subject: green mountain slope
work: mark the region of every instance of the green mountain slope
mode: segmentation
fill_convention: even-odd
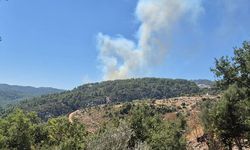
[[[198,86],[194,83],[186,80],[176,79],[177,80],[170,79],[148,78],[144,78],[140,79],[131,79],[123,80],[107,81],[98,83],[86,84],[70,91],[66,91],[58,94],[53,94],[34,98],[30,100],[24,101],[20,104],[20,107],[26,110],[34,111],[38,112],[39,116],[45,119],[52,116],[57,116],[71,112],[77,109],[102,104],[109,102],[125,102],[134,100],[139,99],[157,99],[174,97],[183,95],[187,94],[191,94],[199,92]]]
[[[4,84],[0,84],[0,106],[4,106],[8,104],[12,104],[16,102],[21,100],[38,96],[50,94],[55,93],[62,92],[63,90],[56,89],[52,88],[36,88],[28,86],[20,86]]]

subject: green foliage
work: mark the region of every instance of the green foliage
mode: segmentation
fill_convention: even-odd
[[[244,42],[242,48],[235,48],[234,51],[234,56],[231,58],[227,57],[229,56],[223,57],[219,58],[221,59],[216,59],[215,65],[215,69],[211,69],[220,80],[216,83],[223,89],[227,89],[230,85],[235,84],[239,87],[244,87],[249,89],[250,87],[250,79],[249,75],[250,71],[250,46],[249,42]]]
[[[121,122],[119,126],[116,128],[113,126],[106,127],[106,130],[97,137],[88,142],[89,143],[87,149],[88,150],[93,150],[91,149],[98,150],[124,150],[128,148],[128,145],[132,135],[133,135],[133,132],[125,122]]]
[[[65,147],[69,147],[69,146],[75,149],[80,149],[84,147],[84,143],[86,134],[84,126],[81,124],[76,122],[72,123],[70,123],[66,117],[61,117],[54,119],[50,119],[47,124],[46,128],[48,133],[48,144],[51,145],[62,145]]]
[[[148,141],[149,145],[152,149],[163,150],[184,150],[186,145],[185,139],[183,136],[182,131],[178,123],[174,123],[168,122],[170,123],[166,123],[159,127],[158,128],[155,132],[153,132],[149,140]]]
[[[130,146],[134,147],[138,143],[142,143],[146,142],[150,148],[151,149],[157,149],[161,150],[172,149],[185,149],[185,141],[183,135],[183,131],[185,127],[186,126],[182,123],[184,122],[180,116],[180,120],[173,122],[165,122],[163,121],[158,113],[148,105],[142,105],[144,106],[139,106],[132,111],[132,116],[130,120],[130,124],[131,128],[134,132],[134,134],[131,138],[130,142]]]
[[[51,117],[66,114],[80,108],[84,108],[101,104],[105,104],[108,98],[112,103],[123,102],[128,102],[133,100],[140,99],[165,98],[174,97],[186,94],[190,94],[199,92],[199,88],[197,87],[195,83],[185,80],[157,79],[159,78],[144,78],[142,79],[130,79],[126,80],[104,81],[106,82],[87,84],[79,87],[71,91],[67,91],[59,94],[54,94],[40,97],[25,101],[20,104],[20,107],[27,110],[38,112],[38,115],[46,120]]]
[[[246,144],[240,142],[243,141],[241,140],[247,139],[247,135],[249,134],[250,128],[249,124],[246,123],[250,116],[249,111],[250,106],[248,102],[247,104],[242,100],[244,93],[240,88],[239,88],[235,85],[229,87],[229,88],[224,94],[220,102],[217,103],[210,112],[209,115],[209,120],[210,128],[208,128],[211,132],[215,133],[219,139],[222,143],[229,147],[232,147],[233,143],[235,143],[240,147]]]
[[[131,127],[135,133],[133,140],[131,144],[134,146],[137,142],[143,142],[147,139],[149,138],[151,130],[156,130],[156,127],[160,125],[161,121],[160,117],[151,109],[150,110],[150,106],[146,105],[142,106],[144,107],[137,106],[132,113],[132,116],[130,121]]]
[[[202,102],[200,107],[201,111],[200,116],[199,116],[201,120],[205,130],[205,132],[210,132],[208,131],[212,129],[209,128],[212,128],[211,124],[212,118],[210,116],[212,109],[212,107],[213,109],[216,103],[214,101],[208,100],[206,100]]]
[[[118,115],[112,115],[111,120],[102,127],[98,132],[91,134],[86,132],[85,127],[75,119],[73,123],[69,122],[68,118],[64,117],[52,118],[46,122],[42,122],[34,113],[27,113],[18,109],[8,115],[0,120],[0,149],[14,149],[21,150],[23,149],[52,150],[56,149],[61,150],[78,150],[82,149],[109,150],[140,150],[138,149],[146,150],[156,149],[163,150],[185,149],[184,131],[185,127],[185,121],[180,114],[178,119],[174,121],[163,121],[161,114],[162,110],[160,111],[153,104],[142,104],[126,103],[123,107],[116,111],[112,110],[110,106],[106,106],[106,108],[109,112],[118,113]],[[120,117],[121,114],[124,117]]]
[[[250,127],[249,121],[250,115],[250,87],[249,89],[250,81],[250,43],[244,42],[242,48],[235,49],[234,53],[235,55],[230,59],[227,57],[223,57],[216,61],[216,68],[211,70],[221,79],[217,83],[221,89],[225,90],[223,95],[220,101],[213,105],[213,106],[210,110],[207,105],[207,107],[203,112],[203,123],[207,131],[211,135],[212,141],[217,141],[223,144],[226,148],[232,149],[234,143],[240,150],[244,147],[250,145],[249,141]]]
[[[178,119],[174,121],[163,121],[160,113],[158,113],[156,108],[151,105],[143,104],[139,104],[135,105],[128,103],[123,106],[118,112],[124,115],[123,117],[115,117],[104,126],[102,128],[89,142],[87,149],[106,150],[112,149],[130,150],[149,150],[153,149],[166,150],[185,149],[186,143],[184,139],[184,130],[186,126],[185,121],[181,115],[180,115]]]
[[[83,125],[76,122],[70,124],[66,117],[60,117],[55,119],[51,119],[46,123],[42,123],[34,113],[26,113],[21,110],[17,109],[13,113],[9,114],[6,118],[0,119],[0,149],[14,149],[21,150],[26,149],[24,150],[33,149],[51,149],[55,148],[62,149],[68,149],[77,150],[85,148],[85,141],[86,133],[85,129]]]
[[[35,128],[34,123],[36,123],[39,121],[34,113],[25,114],[23,111],[19,110],[16,110],[14,113],[10,114],[7,118],[3,119],[0,120],[0,135],[1,139],[0,143],[0,148],[7,148],[14,149],[12,148],[23,149],[31,149],[32,142],[33,144],[34,142],[34,137],[33,139]]]

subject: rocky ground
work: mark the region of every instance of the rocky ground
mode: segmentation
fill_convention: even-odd
[[[197,138],[201,137],[204,135],[203,128],[200,122],[199,116],[198,115],[200,111],[199,106],[199,105],[202,101],[209,100],[218,100],[218,96],[213,96],[205,95],[201,96],[195,96],[189,97],[187,96],[183,97],[179,97],[167,99],[153,100],[148,100],[145,102],[160,106],[162,105],[169,106],[176,108],[176,111],[174,112],[164,114],[163,120],[173,120],[177,117],[177,113],[182,112],[187,118],[186,117],[188,127],[186,132],[187,148],[187,149],[192,150],[207,150],[208,148],[206,144],[206,143],[199,142],[198,143]],[[90,133],[94,133],[95,132],[99,129],[101,125],[110,120],[109,116],[110,111],[109,113],[110,106],[107,110],[107,105],[103,105],[101,106],[93,107],[80,110],[73,112],[69,115],[69,121],[72,122],[76,119],[81,122],[85,124],[86,128]],[[121,107],[122,107],[123,103],[118,105],[112,105],[112,111],[117,110]],[[141,101],[139,101],[134,102],[137,103]]]

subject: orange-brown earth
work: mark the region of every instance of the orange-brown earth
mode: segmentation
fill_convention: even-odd
[[[172,120],[176,119],[177,116],[176,116],[178,112],[182,112],[186,116],[187,124],[188,127],[186,133],[186,138],[188,145],[187,144],[187,149],[191,149],[204,150],[208,149],[208,148],[205,143],[198,143],[197,141],[197,137],[199,137],[203,135],[204,134],[202,126],[198,115],[200,111],[199,107],[199,103],[205,100],[218,100],[218,96],[211,96],[205,95],[207,96],[195,96],[189,97],[187,96],[183,97],[179,97],[167,99],[163,99],[150,101],[146,101],[151,104],[153,104],[157,106],[162,106],[162,105],[175,107],[178,110],[175,112],[167,113],[163,115],[163,119],[166,120]],[[87,130],[91,133],[93,133],[100,129],[101,125],[109,121],[110,121],[110,119],[109,115],[112,115],[110,110],[114,111],[119,109],[124,105],[120,104],[118,105],[103,105],[84,109],[73,112],[69,115],[69,121],[72,122],[76,119],[81,122],[85,124]],[[133,103],[137,104],[141,103],[145,101],[136,101]]]

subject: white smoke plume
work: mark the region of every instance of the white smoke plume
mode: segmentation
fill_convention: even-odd
[[[137,32],[138,38],[137,42],[127,39],[123,37],[111,37],[107,35],[100,33],[98,35],[98,41],[99,57],[102,63],[103,67],[104,77],[103,75],[104,80],[124,79],[126,78],[135,77],[147,72],[150,67],[160,64],[164,59],[168,50],[168,42],[171,35],[171,31],[172,27],[182,19],[188,17],[190,21],[194,21],[199,15],[203,10],[201,4],[201,0],[139,0],[137,5],[135,14],[137,18],[140,22],[140,26]]]

